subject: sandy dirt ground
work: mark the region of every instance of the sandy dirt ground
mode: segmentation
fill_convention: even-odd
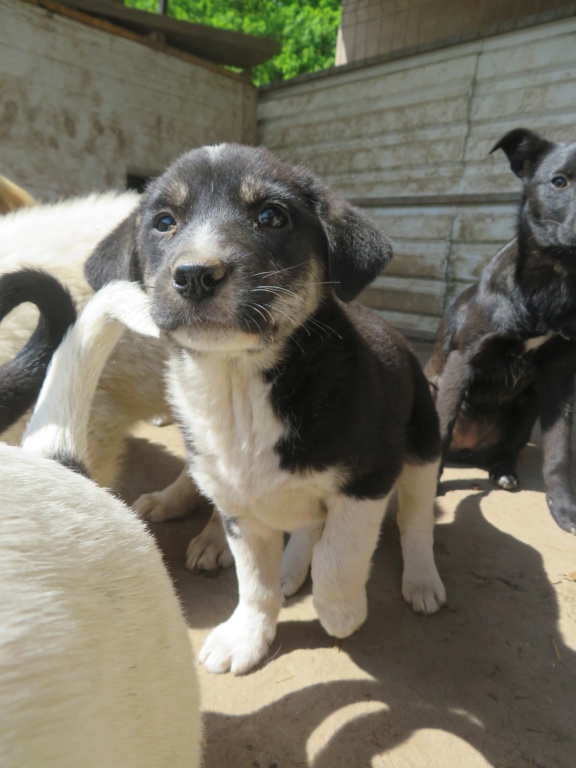
[[[430,618],[414,614],[400,595],[401,556],[393,501],[387,515],[368,586],[369,617],[356,634],[336,644],[322,629],[313,610],[310,581],[284,605],[268,660],[246,676],[212,675],[198,664],[205,721],[205,768],[365,768],[576,768],[576,538],[559,530],[547,511],[542,488],[538,439],[524,450],[519,470],[522,489],[514,494],[493,487],[482,470],[450,468],[444,474],[437,505],[436,560],[448,593],[448,606]],[[233,568],[211,578],[193,575],[183,568],[187,541],[201,530],[209,515],[208,510],[182,520],[152,526],[180,594],[196,654],[210,630],[228,617],[236,605],[237,585]],[[142,492],[161,488],[179,473],[184,453],[176,427],[143,426],[131,442],[119,491],[129,503]]]

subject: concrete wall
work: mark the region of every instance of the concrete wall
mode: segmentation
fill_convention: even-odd
[[[489,256],[511,236],[520,186],[501,151],[489,157],[489,149],[500,136],[514,127],[527,126],[558,140],[576,139],[576,18],[372,66],[334,69],[324,74],[261,90],[259,98],[259,141],[284,156],[307,164],[372,215],[395,242],[396,257],[388,270],[365,294],[365,301],[382,310],[395,325],[420,332],[433,333],[448,302],[478,275]]]
[[[228,140],[254,142],[257,92],[248,82],[219,68],[195,62],[191,57],[171,55],[93,25],[89,25],[19,0],[0,0],[0,171],[43,199],[98,189],[125,188],[127,172],[146,174],[162,171],[177,155],[194,146]]]

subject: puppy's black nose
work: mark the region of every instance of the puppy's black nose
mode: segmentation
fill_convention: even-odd
[[[185,298],[189,298],[196,301],[200,301],[213,295],[224,280],[227,272],[226,266],[220,262],[208,265],[188,264],[181,264],[174,268],[172,281],[174,288]]]

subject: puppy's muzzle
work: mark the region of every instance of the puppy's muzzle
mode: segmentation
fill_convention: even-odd
[[[173,269],[172,283],[176,291],[184,298],[199,302],[214,295],[225,280],[227,273],[227,267],[221,262],[216,262],[209,264],[180,264]]]

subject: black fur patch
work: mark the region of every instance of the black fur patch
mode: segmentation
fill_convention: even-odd
[[[273,384],[271,398],[276,413],[287,425],[287,434],[276,446],[283,468],[291,471],[322,470],[338,466],[343,471],[343,492],[358,498],[379,498],[388,494],[399,475],[405,460],[428,462],[438,458],[440,449],[437,417],[424,375],[404,338],[388,326],[382,318],[357,303],[346,306],[329,299],[305,328],[296,331],[290,342],[289,352],[282,364],[268,373],[268,378]]]
[[[225,531],[227,536],[234,539],[238,539],[242,537],[242,535],[237,523],[237,519],[233,517],[228,516],[220,512],[220,515],[223,525]]]
[[[57,462],[63,466],[78,474],[82,475],[89,479],[90,479],[90,475],[85,465],[77,457],[58,452],[58,453],[47,457]]]

